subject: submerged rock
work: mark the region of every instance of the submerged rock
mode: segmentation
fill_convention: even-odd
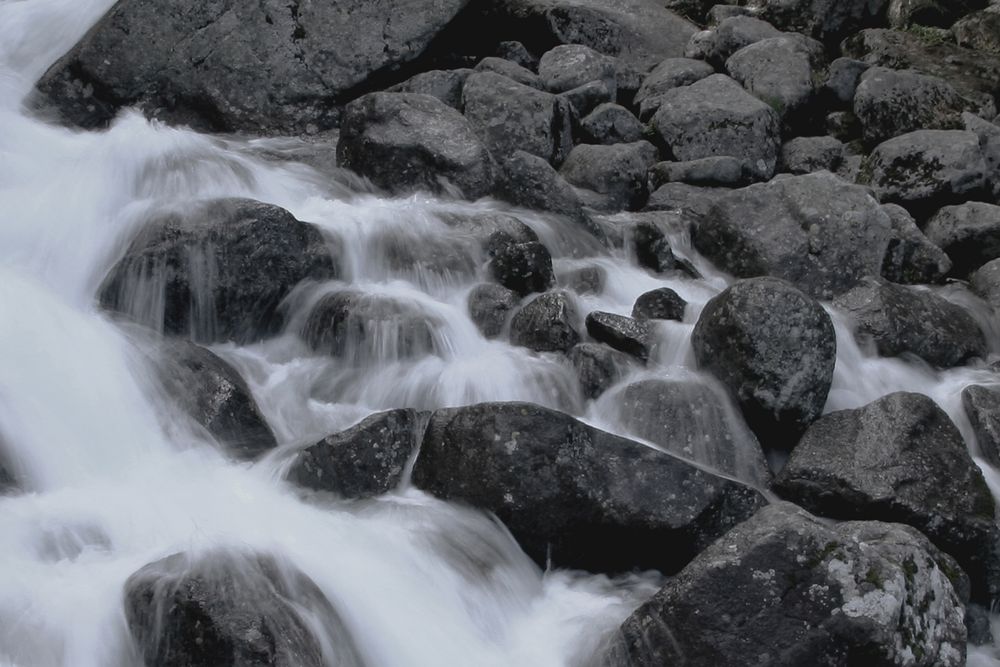
[[[593,399],[598,397],[624,376],[630,365],[629,357],[623,353],[600,344],[584,342],[576,345],[568,351],[567,356],[577,372],[578,379],[584,396]]]
[[[672,289],[663,287],[655,289],[640,295],[633,306],[632,317],[636,319],[659,319],[683,321],[687,303]]]
[[[472,289],[468,297],[468,305],[470,317],[485,338],[494,338],[500,334],[509,314],[518,303],[518,298],[516,293],[502,286],[493,284],[481,284]]]

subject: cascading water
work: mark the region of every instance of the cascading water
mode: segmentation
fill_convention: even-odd
[[[494,203],[461,204],[418,198],[386,200],[336,184],[298,163],[265,159],[286,150],[283,142],[213,138],[148,122],[135,113],[123,113],[107,131],[81,133],[52,126],[21,111],[21,101],[44,70],[113,3],[108,0],[0,0],[0,461],[14,472],[27,493],[0,498],[0,666],[126,667],[139,663],[128,637],[121,596],[125,579],[146,564],[181,551],[196,554],[220,549],[266,553],[303,571],[334,604],[365,665],[584,665],[634,607],[657,590],[656,573],[617,579],[560,571],[539,572],[502,527],[483,514],[440,502],[408,487],[370,501],[350,503],[299,494],[279,478],[287,452],[351,425],[372,412],[393,407],[439,408],[483,401],[524,400],[564,410],[609,431],[627,432],[612,399],[586,403],[566,362],[482,337],[467,315],[466,299],[484,265],[477,242],[452,216],[503,211]],[[220,344],[213,348],[243,375],[283,449],[255,464],[232,463],[158,395],[148,361],[126,328],[100,311],[94,297],[109,268],[149,215],[214,197],[246,197],[275,204],[318,226],[343,248],[344,274],[338,282],[304,286],[289,298],[286,332],[256,345]],[[581,313],[598,310],[627,314],[639,294],[668,285],[689,302],[685,323],[662,324],[651,366],[619,384],[652,377],[682,380],[714,395],[721,394],[692,370],[690,334],[702,305],[729,280],[688,250],[704,280],[656,278],[626,258],[585,244],[558,222],[518,211],[553,253],[557,276],[585,265],[603,268],[607,281],[601,295],[578,294]],[[937,372],[902,361],[876,358],[860,350],[836,312],[839,357],[827,410],[855,407],[895,390],[922,391],[942,405],[976,447],[958,395],[966,384],[993,379],[986,371],[965,369]],[[351,350],[348,364],[311,352],[301,339],[310,305],[333,291],[347,289],[374,304],[397,303],[429,330],[425,345],[414,343],[390,317]],[[702,421],[729,420],[745,430],[734,408],[724,404],[722,411],[701,416]],[[694,446],[678,454],[711,466],[713,455]],[[1000,495],[1000,475],[978,457],[994,495]],[[744,465],[719,472],[754,482]]]

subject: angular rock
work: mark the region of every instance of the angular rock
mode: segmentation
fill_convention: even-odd
[[[754,43],[765,39],[782,36],[783,33],[772,25],[755,17],[741,15],[726,18],[712,29],[695,34],[687,45],[685,56],[692,59],[703,60],[716,69],[722,69],[727,59],[741,49]]]
[[[574,121],[578,118],[588,115],[600,105],[614,102],[616,98],[604,82],[593,81],[559,94],[559,97],[569,104],[574,113],[573,117]]]
[[[892,232],[882,269],[882,276],[892,282],[902,284],[921,284],[941,282],[952,269],[952,260],[920,230],[908,212],[901,207],[893,204],[887,204],[882,207],[889,215],[892,222]]]
[[[566,354],[576,371],[583,394],[587,398],[596,399],[613,385],[623,378],[630,364],[630,359],[627,355],[600,344],[585,342],[576,345]]]
[[[751,0],[746,4],[758,17],[770,23],[779,29],[801,33],[828,44],[832,44],[861,28],[876,24],[886,4],[886,0]]]
[[[994,386],[970,385],[963,389],[961,396],[964,409],[975,434],[980,454],[993,466],[1000,466],[1000,387]]]
[[[762,40],[741,49],[726,60],[725,66],[727,73],[753,95],[767,104],[777,112],[786,125],[812,125],[803,115],[812,103],[818,90],[818,75],[813,65],[821,64],[823,51],[822,45],[801,39],[782,36]]]
[[[399,487],[407,464],[419,444],[425,422],[424,417],[414,409],[396,409],[371,415],[349,429],[327,437],[297,454],[287,476],[288,481],[307,489],[331,492],[348,499],[360,499],[382,495]]]
[[[971,275],[970,280],[970,286],[974,292],[986,301],[996,309],[1000,309],[1000,258],[986,263]]]
[[[747,422],[766,448],[787,448],[794,445],[795,440],[822,412],[831,385],[836,357],[836,340],[832,322],[820,304],[784,281],[771,277],[738,281],[706,304],[692,334],[692,343],[698,366],[715,376],[733,395]]]
[[[964,130],[975,133],[979,138],[981,151],[983,155],[986,167],[986,184],[996,202],[1000,204],[1000,125],[988,122],[966,111],[962,116]]]
[[[616,63],[614,58],[604,55],[586,46],[578,44],[568,44],[555,47],[543,54],[539,62],[539,77],[544,88],[554,93],[563,93],[593,81],[598,81],[604,84],[613,100],[617,94]]]
[[[881,356],[896,356],[906,353],[914,354],[932,365],[945,368],[961,365],[971,358],[985,358],[988,349],[983,332],[971,315],[962,308],[931,292],[874,280],[870,280],[836,299],[835,303],[853,316],[856,323],[855,336],[861,344],[872,343]]]
[[[461,110],[462,100],[462,90],[468,76],[472,73],[472,69],[463,68],[447,70],[433,70],[417,74],[402,82],[385,90],[389,92],[398,92],[431,95],[453,108]]]
[[[579,318],[575,305],[569,296],[562,292],[549,292],[536,297],[517,312],[511,321],[510,338],[512,344],[522,346],[540,352],[566,352],[581,340],[577,329]]]
[[[774,503],[720,538],[623,623],[622,663],[643,667],[679,664],[743,667],[749,660],[777,667],[824,665],[832,667],[910,665],[914,667],[962,667],[966,658],[966,632],[963,622],[963,604],[968,584],[952,559],[938,551],[923,535],[904,525],[857,521],[832,526],[787,503]]]
[[[863,168],[866,178],[880,200],[912,207],[924,207],[964,200],[984,190],[986,167],[978,138],[974,133],[955,130],[918,130],[886,141],[876,147]]]
[[[520,150],[536,155],[554,163],[560,163],[572,146],[569,105],[558,96],[526,86],[504,76],[491,72],[475,72],[467,78],[463,91],[464,113],[491,153],[499,161]]]
[[[495,57],[488,57],[483,59],[475,66],[474,71],[479,72],[491,72],[502,75],[510,79],[527,86],[538,89],[543,89],[543,83],[539,76],[533,72],[511,61]]]
[[[644,100],[667,93],[679,87],[692,84],[713,74],[714,70],[711,65],[703,61],[686,58],[667,58],[646,75],[634,98],[634,105],[640,105]]]
[[[588,334],[597,341],[604,343],[615,349],[635,357],[643,361],[647,361],[654,343],[652,326],[648,322],[602,311],[594,311],[587,315],[585,323]]]
[[[468,297],[468,306],[470,318],[485,338],[495,338],[500,334],[509,314],[518,303],[518,297],[515,292],[499,285],[491,284],[481,284],[472,289]]]
[[[520,41],[505,41],[498,44],[495,54],[496,56],[513,62],[528,70],[537,71],[538,59]]]
[[[545,246],[537,242],[515,243],[508,238],[495,245],[491,253],[492,257],[489,267],[492,276],[504,287],[522,297],[534,292],[544,292],[555,283],[551,255]],[[491,240],[501,235],[506,236],[503,232],[498,232]]]
[[[749,183],[751,176],[743,161],[729,156],[718,156],[683,162],[661,162],[654,165],[649,169],[648,176],[651,188],[655,189],[667,183],[678,182],[700,186],[738,187]]]
[[[589,217],[584,211],[580,198],[574,189],[546,160],[522,151],[516,151],[503,165],[496,194],[500,198],[511,203],[528,209],[552,213],[567,217],[585,228],[600,239],[604,235],[591,221]]]
[[[987,579],[997,572],[1000,531],[994,521],[994,502],[979,468],[975,465],[956,426],[933,400],[921,394],[898,392],[883,397],[863,407],[831,413],[814,423],[802,438],[773,485],[779,494],[815,513],[842,519],[862,518],[905,523],[922,531],[940,548],[955,558],[972,580],[974,597],[987,601],[1000,585]]]
[[[411,93],[380,93],[368,94],[345,107],[337,151],[338,164],[369,178],[378,186],[391,192],[404,193],[414,190],[445,191],[449,185],[459,188],[467,198],[476,199],[490,193],[493,189],[494,165],[490,153],[478,137],[472,125],[457,111],[435,97]]]
[[[749,94],[738,83],[723,75],[714,75],[681,89],[661,105],[653,119],[653,125],[660,138],[677,160],[692,160],[706,157],[727,155],[742,160],[758,179],[767,179],[773,174],[780,145],[779,117],[773,109]]]
[[[652,567],[674,573],[726,529],[748,517],[764,501],[759,494],[743,485],[711,475],[672,456],[585,425],[564,414],[526,403],[490,403],[435,411],[427,430],[413,474],[414,485],[444,499],[464,502],[493,512],[512,532],[526,552],[541,564],[606,571]]]
[[[596,192],[603,196],[607,210],[614,211],[625,209],[633,210],[643,205],[647,196],[646,171],[657,161],[657,149],[646,140],[628,144],[596,145],[581,144],[574,147],[559,171],[569,184]]]
[[[644,219],[640,219],[629,228],[631,245],[634,249],[636,260],[639,265],[658,273],[664,273],[689,268],[675,256],[665,235],[655,221]]]
[[[227,2],[169,4],[145,0],[119,1],[84,38],[43,77],[37,88],[73,123],[88,127],[106,124],[122,107],[137,106],[154,116],[220,131],[242,131],[261,134],[314,132],[336,126],[342,99],[381,73],[414,60],[466,4],[468,0],[397,0],[376,4],[361,0],[292,4],[271,0],[247,4]]]
[[[181,552],[147,565],[130,576],[125,584],[125,620],[146,665],[153,667],[184,665],[188,667],[321,667],[332,664],[345,667],[360,667],[363,663],[340,617],[311,578],[270,556],[218,550],[196,556]]]
[[[820,172],[801,176],[777,178],[770,182],[728,192],[717,198],[710,210],[692,230],[692,239],[696,249],[723,269],[741,278],[770,275],[785,279],[815,298],[826,299],[849,290],[865,276],[879,276],[891,233],[890,218],[865,188],[847,183],[829,173]]]
[[[580,121],[580,131],[582,139],[587,143],[602,144],[626,144],[641,141],[643,134],[643,126],[635,116],[625,108],[616,104],[606,103],[600,105]]]
[[[828,136],[798,137],[787,142],[782,146],[779,169],[798,175],[820,171],[836,172],[843,161],[845,152],[844,144],[836,138]]]
[[[834,60],[830,65],[825,83],[822,90],[824,97],[840,108],[851,106],[862,75],[870,67],[867,63],[849,58],[840,57]]]
[[[168,335],[186,336],[201,344],[231,340],[239,344],[255,342],[280,332],[284,318],[277,307],[300,281],[334,279],[340,271],[328,244],[315,226],[299,221],[282,208],[247,199],[222,199],[196,203],[188,210],[160,215],[144,226],[106,278],[99,291],[100,305]]]
[[[931,217],[924,229],[928,239],[942,249],[954,263],[953,272],[960,276],[965,276],[991,260],[1000,258],[1000,206],[977,202],[969,202],[960,205],[944,207]]]
[[[673,289],[662,287],[644,293],[637,298],[632,311],[632,317],[639,320],[650,319],[658,319],[683,321],[687,303]]]
[[[937,77],[924,75],[914,70],[895,70],[882,67],[871,67],[862,75],[853,100],[853,112],[862,124],[864,139],[873,145],[894,137],[920,129],[954,129],[960,126],[960,116],[968,104],[948,81]]]

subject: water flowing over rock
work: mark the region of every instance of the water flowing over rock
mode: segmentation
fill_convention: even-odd
[[[500,403],[439,410],[431,418],[413,474],[413,484],[437,496],[467,503],[495,512],[536,562],[609,571],[647,566],[675,572],[699,550],[735,524],[751,515],[764,501],[758,493],[743,485],[716,477],[667,454],[590,427],[557,412],[526,403]]]
[[[297,220],[282,208],[249,200],[212,200],[178,212],[156,217],[143,227],[106,279],[99,293],[102,306],[169,335],[187,336],[197,342],[235,341],[243,344],[277,334],[284,322],[278,307],[296,285],[306,280],[323,280],[337,277],[340,270],[329,245],[315,227]]]
[[[962,667],[966,657],[962,602],[967,584],[953,560],[933,547],[920,533],[903,525],[874,522],[852,522],[831,526],[788,503],[775,503],[763,509],[708,548],[624,623],[622,655],[639,667],[686,663],[742,667],[750,658],[774,666],[824,665],[847,667],[860,664],[886,666],[904,664],[926,667]]]
[[[600,344],[583,342],[572,347],[566,355],[575,368],[583,394],[588,398],[597,398],[623,377],[628,370],[630,365],[629,357],[623,353]]]
[[[270,0],[250,5],[226,0],[215,2],[187,2],[169,6],[150,0],[125,0],[117,3],[84,40],[50,70],[38,87],[73,123],[89,127],[104,124],[123,106],[138,105],[153,115],[218,130],[255,132],[270,131],[298,133],[335,126],[339,102],[377,75],[415,59],[469,0],[395,0],[373,3],[363,0],[341,0],[319,3],[286,3]]]
[[[636,319],[663,319],[683,321],[687,303],[675,292],[669,288],[658,288],[639,295],[633,307],[632,317]]]
[[[963,390],[961,396],[964,409],[973,429],[981,455],[993,465],[1000,465],[1000,391],[997,386],[970,385]]]
[[[516,293],[500,285],[488,284],[482,284],[475,287],[469,294],[468,301],[470,316],[482,334],[489,339],[498,336],[501,332],[509,314],[516,306],[519,300]]]

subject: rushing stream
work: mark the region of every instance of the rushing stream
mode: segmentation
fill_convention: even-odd
[[[25,494],[0,497],[0,664],[21,667],[107,667],[135,665],[122,607],[122,584],[137,568],[172,553],[247,548],[273,554],[305,572],[334,603],[368,666],[525,666],[586,665],[597,647],[662,580],[656,572],[617,579],[564,571],[541,572],[491,517],[437,501],[409,487],[369,502],[346,503],[302,494],[280,478],[290,453],[379,410],[398,407],[429,409],[485,401],[524,400],[560,409],[604,429],[622,433],[611,392],[598,401],[585,401],[567,362],[483,337],[468,317],[465,299],[486,268],[474,239],[446,221],[450,213],[505,209],[495,202],[459,203],[423,198],[387,199],[347,186],[294,161],[274,159],[295,142],[210,137],[149,122],[127,111],[105,132],[82,132],[56,127],[22,111],[22,101],[40,75],[113,3],[109,0],[0,0],[0,450],[27,489]],[[433,354],[403,358],[389,332],[357,351],[348,367],[310,352],[296,334],[311,302],[338,285],[310,286],[290,298],[287,333],[255,346],[218,345],[211,348],[240,370],[283,447],[253,465],[230,462],[161,397],[131,329],[99,310],[94,295],[108,270],[147,216],[204,198],[243,196],[278,205],[318,227],[344,247],[346,284],[366,294],[383,294],[413,305],[435,323]],[[661,324],[655,359],[620,385],[645,376],[696,378],[688,340],[700,310],[730,280],[693,253],[680,236],[673,240],[707,278],[698,281],[656,277],[631,262],[628,253],[585,246],[558,222],[519,211],[554,255],[557,276],[584,265],[600,265],[608,277],[601,295],[578,295],[579,309],[629,313],[637,295],[667,285],[690,303],[684,323]],[[959,394],[966,384],[994,382],[992,370],[965,368],[940,372],[899,360],[879,359],[857,348],[843,317],[833,312],[840,354],[827,410],[858,406],[901,389],[928,393],[950,414],[975,449]],[[430,252],[442,247],[454,262],[446,270],[388,259],[400,245]],[[977,457],[995,495],[1000,495],[1000,475]],[[999,327],[984,304],[976,314],[992,332]],[[948,298],[973,299],[956,288],[945,288]],[[974,654],[969,664],[990,664]]]

